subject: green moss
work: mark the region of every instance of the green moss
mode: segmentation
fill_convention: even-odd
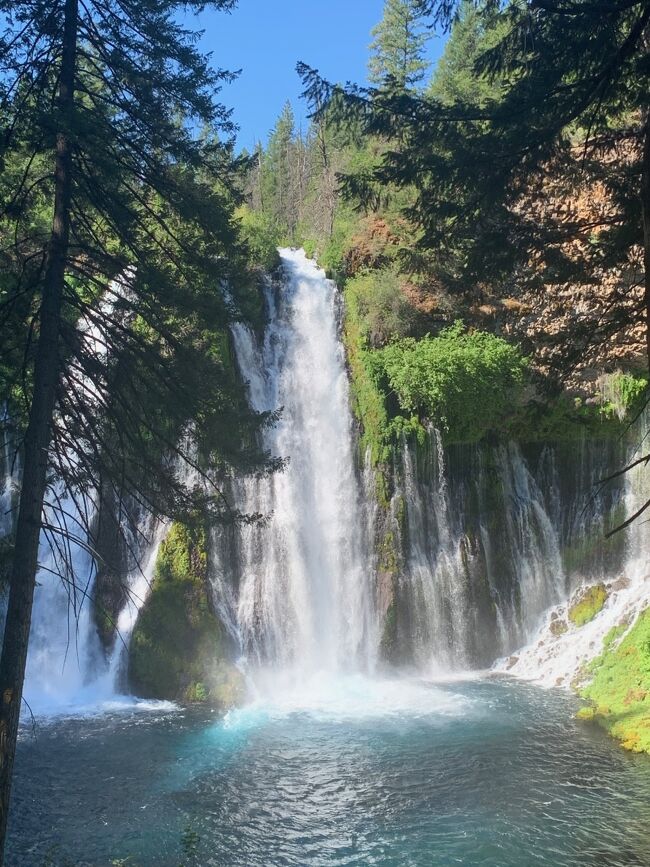
[[[633,751],[650,753],[650,609],[646,609],[616,646],[615,643],[625,626],[615,627],[606,637],[602,654],[593,661],[591,682],[580,690],[580,695],[591,703],[582,713],[580,719],[591,719],[606,730],[626,748]]]
[[[398,553],[396,549],[396,543],[395,534],[389,530],[382,537],[378,547],[378,567],[380,571],[392,574],[396,574],[398,570]]]
[[[207,590],[205,540],[204,531],[178,524],[173,525],[159,552],[151,591],[139,614],[130,644],[128,674],[130,685],[134,692],[144,697],[191,701],[206,701],[219,706],[227,706],[237,701],[243,690],[242,677],[227,657],[227,645],[221,624],[212,610]]]
[[[388,661],[394,661],[397,645],[397,606],[394,598],[388,608],[384,620],[379,650],[381,658]]]
[[[623,623],[612,627],[606,634],[603,639],[603,649],[607,650],[618,641],[628,628],[628,624]]]
[[[570,606],[568,613],[568,618],[575,626],[580,627],[591,621],[602,609],[607,599],[608,594],[604,584],[600,583],[585,589],[576,603]]]
[[[352,406],[355,415],[361,425],[361,447],[364,453],[368,450],[372,465],[376,466],[389,460],[390,454],[389,440],[390,436],[388,416],[383,393],[379,387],[371,361],[371,351],[367,349],[366,342],[361,331],[355,294],[346,288],[345,296],[346,310],[344,338],[350,375]]]
[[[584,721],[593,721],[595,716],[595,708],[589,706],[585,706],[587,707],[580,708],[575,715],[577,719]]]

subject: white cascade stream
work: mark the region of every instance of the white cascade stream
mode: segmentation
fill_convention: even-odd
[[[117,620],[118,636],[108,659],[102,650],[92,612],[92,597],[97,568],[88,546],[87,527],[92,525],[96,512],[94,493],[84,496],[66,490],[59,484],[51,494],[44,510],[46,524],[56,529],[53,533],[42,532],[39,544],[39,569],[33,607],[29,649],[23,694],[30,711],[42,714],[92,710],[132,699],[120,695],[122,664],[138,611],[144,601],[153,573],[157,551],[165,531],[164,525],[153,527],[149,518],[145,516],[132,544],[141,549],[141,565],[128,576],[129,597]],[[14,470],[6,473],[0,507],[4,507],[0,535],[11,532],[12,521],[4,516],[18,483],[16,466],[8,461],[9,443],[4,439],[4,466]],[[102,355],[106,345],[97,325],[82,322],[81,326],[89,351]],[[115,281],[103,304],[110,310],[113,297],[128,288],[125,282]],[[98,386],[86,382],[87,393],[91,400]],[[139,540],[146,538],[150,540],[144,547]]]
[[[567,617],[568,609],[571,599],[563,598],[559,604],[544,612],[544,617],[527,644],[508,658],[500,660],[494,666],[495,670],[536,682],[545,686],[569,686],[573,677],[580,672],[583,665],[601,652],[604,638],[613,627],[632,625],[639,613],[647,607],[650,601],[650,521],[642,516],[623,531],[625,548],[621,572],[604,577],[608,596],[602,610],[589,622],[579,627],[573,625]],[[635,514],[650,498],[650,476],[645,465],[640,464],[626,474],[622,515],[626,517]],[[650,431],[650,415],[646,412],[635,429],[638,450],[628,455],[629,463],[646,452]],[[557,621],[567,626],[566,631],[558,634]]]
[[[258,411],[282,409],[280,421],[265,432],[265,446],[275,456],[288,457],[286,469],[270,478],[234,479],[232,495],[240,511],[270,516],[265,524],[242,527],[236,536],[234,557],[226,558],[217,539],[218,562],[213,570],[216,599],[221,601],[222,617],[238,640],[250,667],[268,666],[305,677],[317,672],[331,674],[371,670],[376,663],[378,638],[367,517],[353,452],[354,444],[344,352],[339,336],[339,300],[336,287],[302,251],[281,250],[285,279],[278,289],[269,284],[266,291],[270,320],[261,343],[246,325],[235,325],[234,337],[239,366],[248,383],[251,405]]]

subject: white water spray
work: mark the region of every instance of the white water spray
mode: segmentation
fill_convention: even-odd
[[[250,664],[311,673],[318,671],[337,672],[371,669],[376,659],[378,642],[371,572],[359,481],[354,459],[352,427],[344,353],[339,337],[339,305],[336,287],[302,251],[281,250],[285,279],[277,292],[270,284],[266,290],[270,321],[261,346],[249,329],[240,324],[233,329],[238,361],[248,385],[252,407],[260,411],[282,409],[280,421],[267,431],[265,445],[274,455],[289,459],[285,469],[271,478],[237,480],[233,483],[235,502],[243,512],[269,515],[266,525],[242,527],[235,542],[236,553],[227,563],[223,556],[214,571],[215,598],[228,602],[221,614],[238,638]]]

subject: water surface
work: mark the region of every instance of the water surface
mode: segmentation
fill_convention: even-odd
[[[179,865],[182,833],[189,823],[200,838],[197,863],[216,867],[370,865],[397,867],[464,864],[491,867],[650,865],[650,759],[625,753],[600,732],[572,721],[575,702],[570,696],[510,681],[480,680],[433,685],[418,681],[371,681],[355,676],[284,692],[274,701],[262,701],[221,718],[204,710],[124,708],[97,716],[39,721],[36,738],[24,727],[18,757],[8,865],[42,865],[48,855],[90,865],[108,865],[111,859],[130,857],[132,865]]]

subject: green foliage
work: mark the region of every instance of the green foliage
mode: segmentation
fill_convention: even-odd
[[[395,270],[384,269],[377,271],[368,271],[347,282],[346,287],[346,298],[353,299],[358,314],[363,336],[370,346],[376,347],[384,344],[395,337],[399,338],[407,336],[412,330],[418,318],[417,313],[404,294],[400,277]]]
[[[589,0],[574,8],[562,3],[547,3],[531,11],[530,3],[470,3],[465,0],[426,0],[417,7],[431,14],[429,22],[455,26],[428,97],[396,87],[365,88],[333,86],[303,64],[299,69],[313,106],[342,106],[339,120],[359,122],[368,142],[387,141],[378,165],[370,170],[352,170],[343,178],[343,189],[353,202],[374,210],[396,187],[412,194],[402,212],[412,231],[401,255],[411,269],[434,274],[448,292],[461,297],[480,296],[484,287],[509,285],[537,291],[564,283],[585,284],[601,280],[604,270],[619,268],[624,275],[635,268],[644,237],[640,199],[644,187],[643,144],[650,134],[646,121],[648,84],[646,36],[650,13],[644,0],[608,6]],[[584,343],[602,343],[636,323],[636,303],[620,302],[605,311],[581,311],[573,327],[552,339],[562,347],[566,367],[584,357]],[[598,214],[584,207],[569,221],[559,204],[571,197],[579,201],[586,187],[604,192],[608,203]],[[623,276],[620,298],[628,296]],[[544,199],[543,218],[537,205]]]
[[[346,312],[344,338],[350,375],[350,385],[353,411],[361,425],[361,448],[364,453],[368,451],[371,464],[375,466],[386,462],[390,456],[389,439],[389,422],[383,394],[379,386],[375,369],[372,363],[372,353],[366,347],[366,342],[361,329],[361,324],[354,291],[346,291]]]
[[[282,241],[277,225],[269,214],[259,211],[255,211],[246,205],[241,205],[234,214],[240,223],[242,236],[246,243],[252,257],[252,264],[258,266],[267,272],[274,270],[279,262],[278,247]]]
[[[606,637],[602,654],[594,660],[590,673],[592,682],[581,689],[581,696],[591,704],[579,716],[583,719],[591,719],[620,741],[625,748],[637,752],[650,752],[650,610],[646,609],[620,641],[620,637],[626,626],[615,627]]]
[[[641,406],[643,400],[647,397],[648,389],[648,379],[644,376],[638,376],[627,372],[618,371],[605,377],[603,385],[603,399],[602,412],[607,416],[615,416],[621,420]]]
[[[580,627],[590,622],[602,610],[608,597],[608,594],[604,584],[600,583],[589,587],[581,594],[577,602],[570,606],[568,613],[568,618],[573,625]]]
[[[498,337],[481,331],[466,331],[459,321],[436,337],[397,340],[377,353],[374,361],[383,374],[388,388],[396,397],[400,410],[412,415],[429,419],[444,430],[447,440],[457,442],[478,440],[489,431],[499,429],[520,400],[529,364],[517,348]]]
[[[283,244],[289,244],[293,238],[297,220],[296,179],[293,172],[295,151],[299,146],[295,136],[295,126],[293,110],[287,101],[270,136],[266,150],[261,156],[259,200],[261,206],[274,226]]]
[[[497,15],[488,15],[485,9],[463,0],[450,34],[427,91],[427,96],[446,105],[463,104],[485,107],[492,101],[501,97],[505,84],[502,80],[498,80],[477,65],[483,54],[493,48],[504,38],[508,27],[506,19]]]
[[[205,701],[226,707],[238,701],[242,694],[242,678],[228,659],[228,647],[223,629],[212,609],[206,582],[205,536],[203,531],[175,523],[161,545],[151,591],[139,614],[130,643],[128,675],[130,684],[136,693],[145,697],[191,701]]]
[[[587,436],[599,439],[620,437],[623,432],[623,428],[615,414],[602,411],[602,407],[597,405],[586,405],[561,395],[545,402],[533,400],[518,408],[509,421],[507,428],[509,435],[513,438],[523,442],[554,442],[580,440]]]
[[[399,89],[412,87],[423,79],[428,65],[425,56],[425,47],[430,35],[424,25],[424,17],[421,0],[385,0],[382,21],[372,29],[373,42],[370,47],[369,80],[376,84],[384,84],[388,80]]]
[[[211,68],[195,45],[194,35],[179,24],[174,10],[200,8],[202,3],[141,3],[128,6],[109,0],[79,4],[75,84],[69,116],[62,117],[57,92],[60,76],[63,5],[0,2],[0,10],[11,8],[11,15],[0,15],[0,38],[8,53],[0,78],[0,123],[7,132],[0,145],[0,323],[3,332],[0,365],[0,406],[6,400],[21,440],[32,396],[32,372],[40,328],[39,315],[53,210],[56,130],[64,127],[72,142],[70,228],[72,246],[66,253],[58,358],[60,367],[49,475],[76,492],[114,485],[117,501],[130,495],[157,514],[176,518],[201,501],[208,511],[227,517],[222,498],[198,486],[191,492],[170,472],[170,457],[182,449],[190,425],[199,443],[202,468],[219,471],[225,464],[250,469],[266,463],[257,444],[261,418],[251,411],[224,337],[233,318],[248,315],[254,299],[238,222],[234,217],[240,161],[233,159],[229,111],[214,100],[220,85],[231,78],[228,72]],[[48,61],[36,78],[28,58],[37,43]],[[101,338],[95,342],[84,339],[90,326]],[[227,303],[221,288],[227,282],[234,304]],[[230,0],[215,0],[214,9],[230,7]],[[106,50],[117,43],[122,51]]]

